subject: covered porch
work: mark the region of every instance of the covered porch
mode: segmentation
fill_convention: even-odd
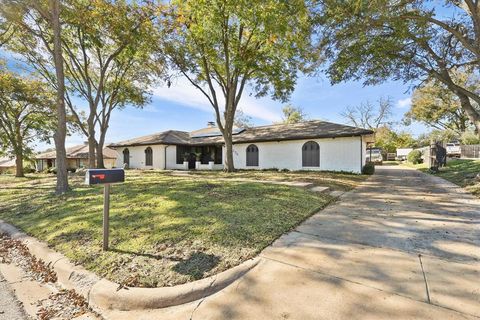
[[[222,145],[211,144],[213,145],[200,145],[196,146],[186,145],[177,145],[176,150],[177,164],[183,164],[185,170],[194,170],[192,169],[201,170],[217,170],[223,168],[223,149]]]

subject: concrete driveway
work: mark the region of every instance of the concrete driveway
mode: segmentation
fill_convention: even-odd
[[[111,318],[160,319],[396,319],[474,319],[480,316],[480,201],[444,180],[410,169],[398,166],[378,167],[375,175],[355,191],[345,194],[338,202],[315,215],[262,252],[262,262],[253,270],[232,285],[212,296],[186,305],[148,312],[112,312]]]

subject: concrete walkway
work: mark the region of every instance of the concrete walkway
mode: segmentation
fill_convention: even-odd
[[[344,194],[337,203],[318,213],[262,252],[263,262],[245,276],[217,294],[186,305],[159,310],[132,312],[112,312],[105,315],[112,319],[347,319],[475,319],[480,316],[480,201],[444,180],[424,174],[418,171],[398,166],[378,167],[375,175],[355,191]]]

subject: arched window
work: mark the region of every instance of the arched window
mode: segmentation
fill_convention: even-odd
[[[302,166],[305,167],[319,167],[320,165],[320,150],[318,143],[317,143],[313,141],[309,141],[304,144],[302,148]]]
[[[153,152],[151,147],[147,147],[145,150],[145,165],[148,166],[152,166],[153,164]]]
[[[258,166],[259,164],[259,151],[257,146],[253,144],[252,144],[248,146],[246,150],[246,166]]]
[[[123,151],[123,163],[127,165],[128,166],[129,166],[129,162],[130,158],[129,149],[127,148],[126,147]]]

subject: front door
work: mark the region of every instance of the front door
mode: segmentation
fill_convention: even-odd
[[[191,153],[190,154],[188,160],[188,169],[195,169],[196,166],[195,165],[196,159],[195,154]]]

